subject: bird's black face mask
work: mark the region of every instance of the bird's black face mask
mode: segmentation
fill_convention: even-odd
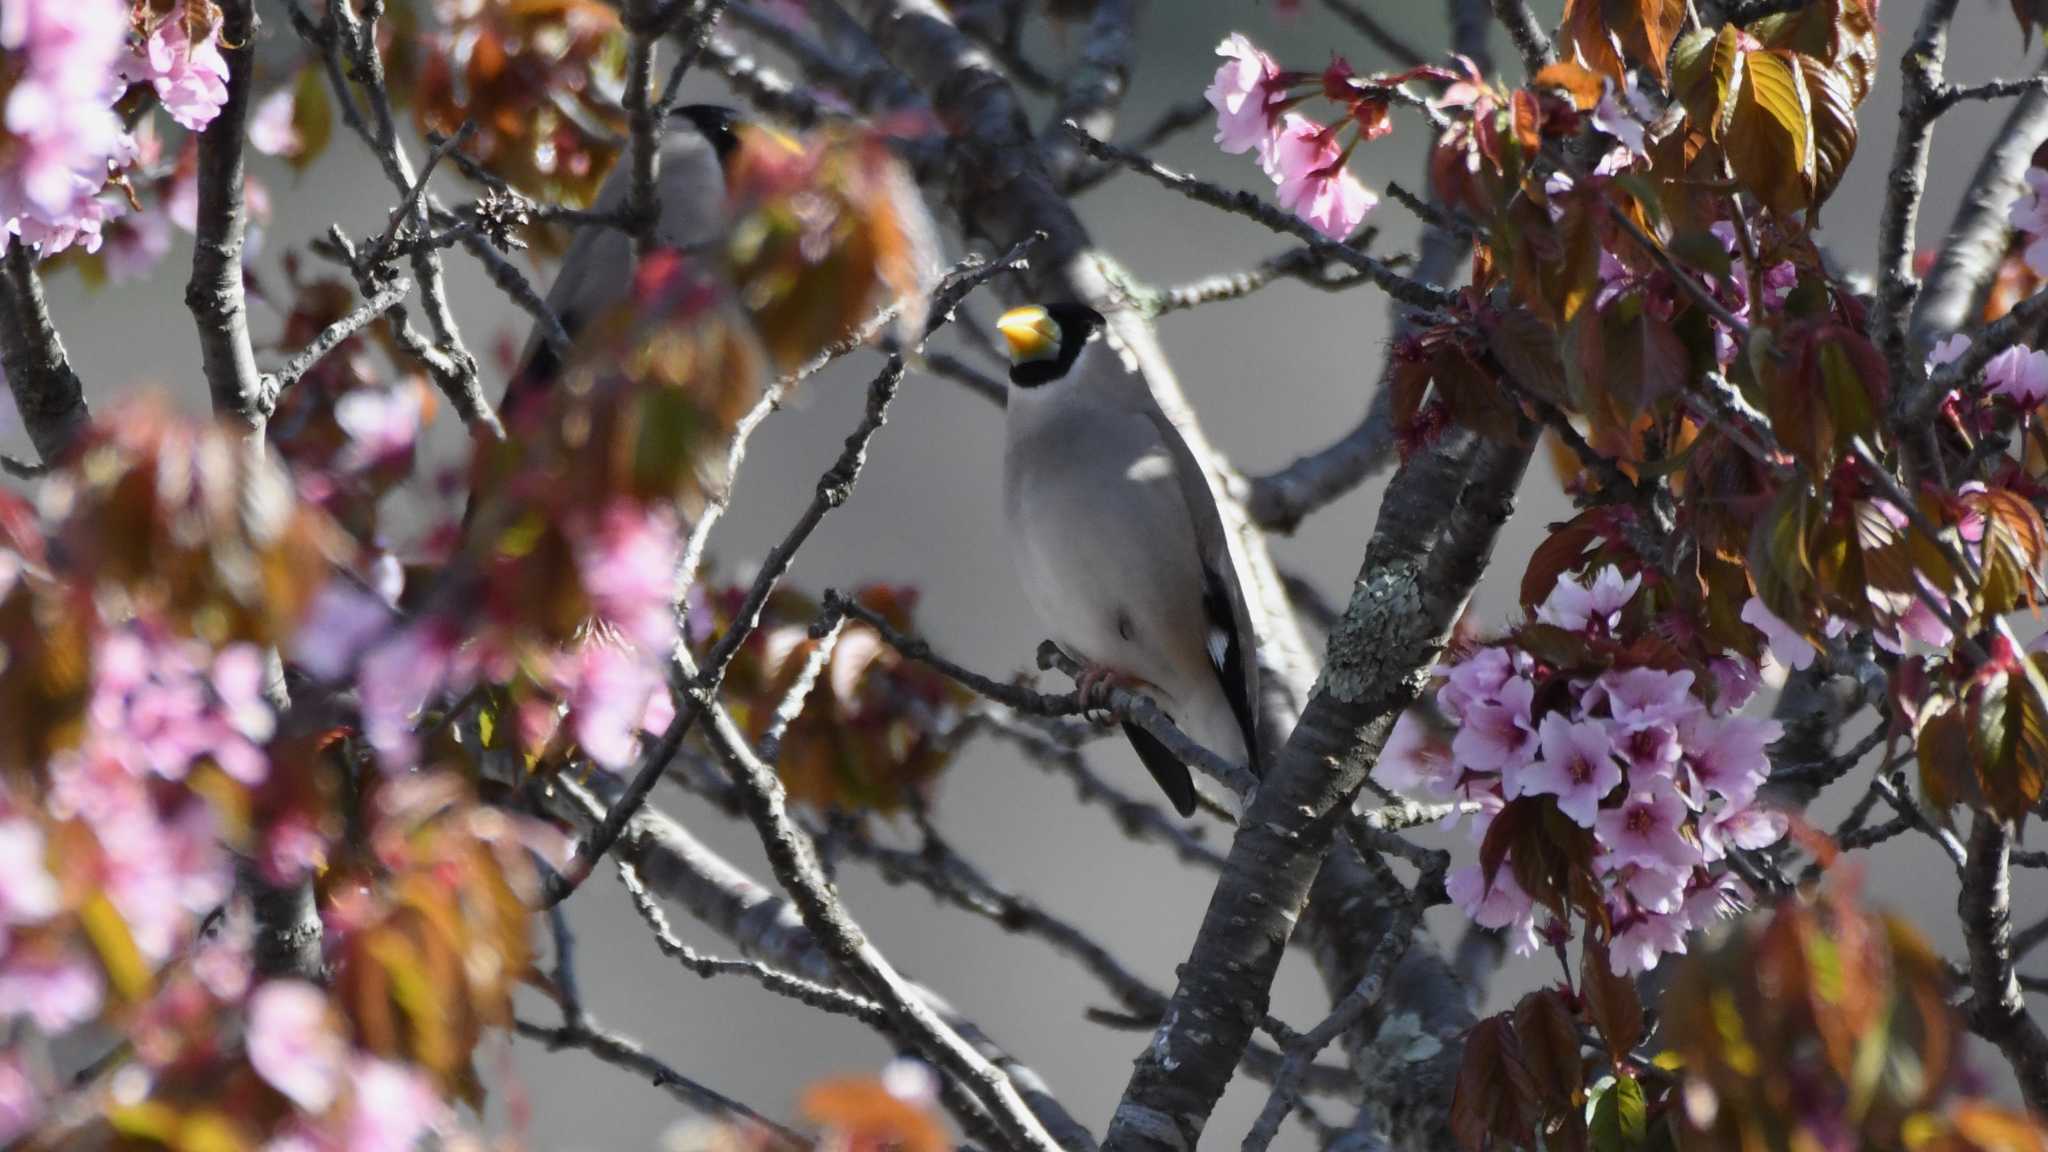
[[[694,104],[676,107],[671,116],[690,122],[712,146],[722,166],[727,164],[739,145],[738,128],[742,121],[740,114],[733,108],[714,104]]]

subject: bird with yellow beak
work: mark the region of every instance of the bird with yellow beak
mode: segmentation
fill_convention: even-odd
[[[1104,315],[1082,304],[1061,302],[1012,308],[996,323],[1011,358],[1003,500],[1012,553],[1024,591],[1058,645],[1084,665],[1083,692],[1110,680],[1150,696],[1187,735],[1221,757],[1259,773],[1255,642],[1228,535],[1204,471],[1139,374],[1127,367]],[[1138,756],[1182,816],[1193,814],[1196,798],[1189,768],[1143,728],[1122,725]]]

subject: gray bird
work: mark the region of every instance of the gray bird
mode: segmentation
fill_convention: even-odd
[[[1260,773],[1255,703],[1258,698],[1254,637],[1219,509],[1199,463],[1140,375],[1128,369],[1100,314],[1080,304],[1058,303],[1012,309],[998,321],[1012,360],[1008,398],[1004,503],[1013,554],[1026,595],[1060,646],[1087,667],[1082,688],[1110,679],[1152,697],[1186,734],[1226,760]],[[1188,768],[1149,733],[1127,722],[1122,727],[1142,761],[1182,816],[1193,813],[1196,795]]]
[[[726,164],[740,147],[742,120],[732,109],[717,105],[691,105],[675,108],[659,147],[655,243],[662,247],[690,250],[714,241],[727,224]],[[573,342],[585,325],[624,301],[633,284],[633,237],[616,228],[592,225],[578,228],[545,299]],[[535,323],[500,407],[509,412],[552,386],[563,366]],[[621,155],[589,208],[597,213],[617,212],[624,206],[631,185],[631,158]]]

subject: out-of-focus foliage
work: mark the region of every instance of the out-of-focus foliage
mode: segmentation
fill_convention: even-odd
[[[955,747],[949,733],[970,697],[964,687],[889,647],[871,625],[847,619],[814,675],[815,681],[782,737],[778,771],[792,799],[823,809],[895,813],[924,794],[950,760]],[[758,741],[775,724],[794,687],[821,655],[822,640],[809,631],[819,607],[796,593],[784,592],[772,598],[764,610],[762,625],[739,652],[725,683],[735,719]],[[853,598],[902,632],[913,633],[914,589],[877,585],[856,590]],[[744,598],[744,588],[710,589],[704,604],[707,626],[722,635]]]

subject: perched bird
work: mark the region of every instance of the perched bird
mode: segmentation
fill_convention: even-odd
[[[1013,554],[1025,592],[1060,646],[1086,666],[1082,689],[1109,679],[1150,696],[1196,743],[1258,774],[1257,677],[1253,632],[1215,497],[1195,456],[1138,373],[1127,368],[1101,314],[1078,303],[1013,308],[997,322],[1010,353],[1004,503]],[[1122,726],[1140,758],[1180,814],[1192,814],[1196,797],[1189,769],[1152,735],[1128,722]]]
[[[676,107],[659,147],[655,241],[658,246],[691,249],[713,241],[727,224],[726,165],[740,148],[743,120],[732,108],[702,104]],[[582,327],[624,301],[633,286],[633,238],[618,228],[585,225],[577,230],[545,299],[573,342]],[[543,338],[541,324],[535,323],[500,407],[508,412],[551,387],[564,365]],[[592,212],[617,212],[625,205],[631,182],[631,159],[621,155],[591,205]]]

